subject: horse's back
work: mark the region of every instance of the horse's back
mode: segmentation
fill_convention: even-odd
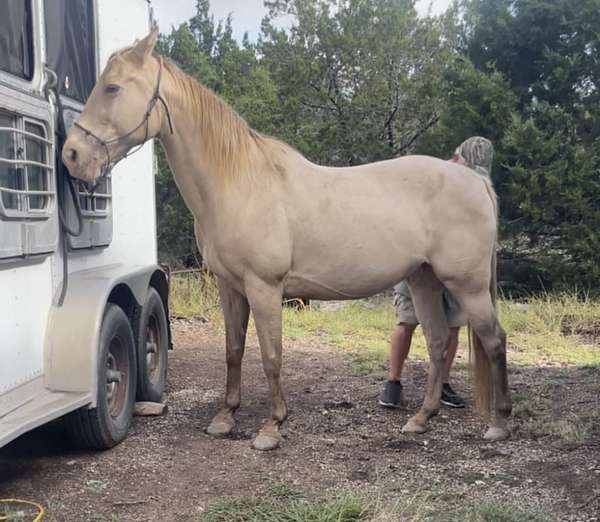
[[[472,240],[484,244],[495,224],[490,198],[479,175],[462,166],[425,156],[410,156],[351,168],[326,168],[310,165],[294,179],[282,194],[293,248],[290,284],[292,279],[299,282],[289,291],[296,291],[298,287],[322,284],[349,295],[364,295],[372,288],[385,288],[399,281],[438,253],[438,246],[451,237],[457,253]]]
[[[491,182],[476,172],[461,164],[423,155],[412,155],[349,167],[329,167],[311,166],[312,176],[299,176],[300,185],[304,183],[307,190],[311,190],[312,197],[317,200],[325,198],[334,199],[343,207],[353,206],[355,212],[359,212],[365,216],[386,212],[424,216],[427,220],[431,219],[441,207],[454,209],[454,217],[459,218],[462,213],[468,219],[495,220],[494,204],[495,198]],[[354,211],[350,208],[344,208],[345,214],[351,216]]]

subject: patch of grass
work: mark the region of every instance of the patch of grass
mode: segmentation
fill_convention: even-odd
[[[449,514],[448,518],[443,517],[438,519],[447,522],[550,522],[556,520],[547,513],[543,513],[537,510],[527,509],[507,501],[489,498],[473,500],[466,508],[455,511]]]
[[[207,272],[202,271],[177,274],[171,277],[170,282],[170,311],[172,315],[179,317],[203,317],[212,321],[217,321],[222,320],[222,314],[217,286],[214,277]]]
[[[577,414],[571,411],[564,411],[564,391],[559,383],[549,383],[542,387],[534,394],[517,392],[513,394],[513,417],[516,421],[520,432],[525,436],[536,439],[546,437],[555,438],[555,443],[564,448],[572,448],[588,443],[600,433],[600,409],[594,408],[587,409],[585,414]]]
[[[364,491],[361,495],[347,493],[311,498],[284,485],[278,485],[270,488],[262,495],[255,497],[234,497],[221,500],[212,505],[200,520],[204,522],[552,522],[553,518],[537,509],[522,507],[507,501],[490,498],[475,498],[466,503],[441,501],[447,495],[420,492],[410,495],[393,495],[393,501],[381,497],[381,487],[378,493]]]
[[[548,295],[529,299],[526,303],[518,303],[508,300],[500,300],[498,304],[500,320],[508,335],[509,347],[509,361],[514,364],[561,364],[600,367],[600,348],[596,342],[595,332],[600,330],[600,302],[587,298],[582,299],[575,294]],[[390,335],[395,325],[395,314],[390,302],[385,302],[375,305],[361,301],[345,303],[337,309],[321,309],[315,306],[299,309],[284,307],[284,336],[294,339],[310,337],[352,352],[362,370],[371,371],[379,369],[387,361]],[[221,328],[223,321],[215,279],[206,272],[177,275],[171,278],[171,311],[176,316],[203,316]],[[423,360],[428,358],[425,340],[419,327],[415,333],[411,349],[411,357]],[[467,328],[462,328],[460,340],[462,346],[467,348]]]
[[[395,325],[395,314],[392,306],[388,304],[373,306],[360,302],[348,302],[338,309],[330,310],[326,309],[322,310],[313,306],[299,310],[288,308],[284,311],[284,333],[288,338],[297,339],[308,337],[321,339],[325,342],[351,352],[355,356],[360,367],[364,370],[374,370],[387,361],[390,335]],[[426,345],[423,337],[419,332],[414,338],[411,350],[411,357],[423,359],[427,357]]]
[[[357,496],[350,494],[343,494],[313,499],[308,499],[301,494],[285,486],[273,486],[266,494],[257,497],[247,498],[236,497],[222,500],[211,506],[201,520],[205,522],[358,522],[367,520],[369,509],[364,500]]]
[[[270,487],[264,494],[257,497],[235,497],[221,500],[212,505],[201,519],[201,522],[415,522],[432,522],[438,520],[439,503],[432,494],[393,495],[391,499],[386,495],[385,500],[381,494],[381,488],[368,487],[359,494],[347,491],[315,497],[310,497],[283,484]]]
[[[594,337],[582,336],[578,332],[595,331],[600,317],[600,302],[586,297],[582,298],[573,293],[563,293],[554,295],[550,294],[532,298],[523,303],[518,303],[508,300],[500,300],[499,305],[500,321],[507,332],[509,342],[512,347],[509,356],[511,362],[523,364],[550,364],[555,363],[600,366],[600,347],[591,343]]]

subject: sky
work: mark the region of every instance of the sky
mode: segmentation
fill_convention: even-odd
[[[228,14],[232,12],[234,37],[241,41],[244,32],[248,31],[250,39],[254,41],[259,33],[261,20],[266,13],[262,0],[211,0],[211,10],[217,20],[226,18]],[[196,0],[152,0],[155,16],[158,20],[159,28],[162,33],[169,33],[172,26],[177,26],[192,17],[195,13]],[[417,0],[416,6],[419,14],[426,14],[431,3],[433,14],[438,14],[444,11],[450,4],[450,0]]]

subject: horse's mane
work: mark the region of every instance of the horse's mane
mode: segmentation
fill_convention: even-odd
[[[214,92],[184,72],[171,59],[163,58],[163,65],[171,76],[176,86],[175,96],[180,97],[179,101],[190,113],[190,119],[199,131],[202,143],[203,153],[213,169],[220,175],[229,178],[235,178],[241,176],[252,176],[263,170],[281,172],[281,168],[277,157],[283,150],[294,150],[290,146],[276,139],[262,134],[252,129],[242,116],[237,113],[230,105]]]

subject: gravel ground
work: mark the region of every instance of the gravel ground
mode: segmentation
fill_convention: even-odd
[[[97,453],[72,451],[66,443],[60,422],[34,431],[0,450],[0,498],[15,497],[38,501],[48,509],[45,521],[200,521],[206,506],[225,495],[257,495],[270,484],[285,483],[311,494],[332,490],[378,491],[384,497],[436,492],[438,502],[458,503],[480,497],[496,497],[544,511],[563,521],[600,521],[600,435],[599,374],[597,369],[570,367],[511,367],[511,387],[522,399],[513,421],[513,437],[506,442],[491,444],[482,440],[485,424],[469,409],[454,412],[444,408],[432,422],[430,431],[418,437],[401,434],[401,426],[421,403],[427,370],[423,363],[409,362],[405,382],[407,410],[386,411],[375,403],[384,373],[365,375],[356,372],[350,356],[313,339],[286,342],[283,376],[289,399],[290,415],[282,448],[263,454],[250,449],[250,441],[268,412],[268,396],[256,340],[250,339],[243,371],[243,403],[233,437],[216,441],[203,432],[217,408],[222,392],[225,373],[223,339],[208,323],[195,320],[176,320],[173,325],[175,350],[171,352],[167,415],[157,418],[135,418],[129,437],[113,450]],[[534,430],[528,397],[550,401],[551,414]],[[470,385],[465,371],[456,370],[454,387],[470,397]],[[553,426],[562,426],[561,419],[571,419],[567,427],[577,432],[566,441]],[[576,431],[580,420],[582,433]]]

